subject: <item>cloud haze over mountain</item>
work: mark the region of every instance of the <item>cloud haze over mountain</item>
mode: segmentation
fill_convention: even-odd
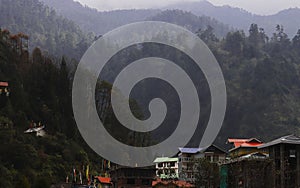
[[[200,1],[198,0],[150,0],[120,0],[76,0],[83,4],[87,5],[91,7],[96,8],[99,10],[106,10],[125,9],[131,9],[158,8],[169,5],[174,3],[183,2],[191,2]]]
[[[267,0],[263,1],[259,0],[207,0],[215,5],[223,6],[224,5],[230,5],[230,6],[242,8],[250,12],[257,14],[263,15],[274,14],[284,9],[291,8],[300,7],[300,0]],[[189,2],[196,2],[202,0],[150,0],[152,1],[146,0],[121,0],[123,1],[117,0],[76,0],[91,7],[97,8],[99,10],[106,10],[123,9],[155,8],[163,7],[168,5],[176,3]]]

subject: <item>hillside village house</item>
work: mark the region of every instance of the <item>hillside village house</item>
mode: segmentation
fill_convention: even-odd
[[[283,188],[292,187],[290,188],[300,187],[300,136],[288,135],[263,144],[259,144],[259,140],[255,139],[232,139],[228,141],[234,143],[237,149],[231,150],[232,159],[223,163],[221,166],[221,187],[237,187],[242,188],[253,187],[276,188]],[[245,141],[253,143],[251,144],[243,144]],[[268,153],[267,155],[263,153]]]
[[[113,188],[151,188],[152,186],[152,181],[155,180],[155,170],[154,166],[141,168],[133,168],[122,166],[118,166],[118,164],[115,168],[111,169],[110,173],[111,179],[113,186]]]
[[[178,179],[178,158],[160,157],[155,159],[154,163],[156,167],[156,176],[161,179]]]
[[[111,188],[112,186],[111,178],[107,177],[96,176],[95,178],[97,186],[97,188]]]
[[[270,188],[274,188],[273,183],[273,166],[271,161],[268,157],[268,155],[259,152],[255,152],[250,154],[244,155],[237,158],[232,158],[221,163],[220,168],[220,187],[223,188],[233,187],[242,188],[247,188],[251,187],[255,188],[257,187]]]
[[[229,150],[229,156],[232,158],[236,158],[250,154],[257,153],[267,154],[267,151],[264,149],[259,149],[258,147],[262,145],[264,143],[259,140],[255,138],[245,139],[237,139],[229,138],[227,142],[228,143],[233,145],[233,148]]]
[[[203,148],[179,148],[178,159],[179,180],[183,180],[191,182],[195,182],[195,175],[196,171],[195,166],[195,162],[197,159],[204,158],[208,159],[211,162],[216,162],[214,163],[220,162],[225,160],[226,156],[226,152],[214,145],[213,145]]]
[[[275,168],[275,172],[274,185],[276,185],[276,188],[296,187],[300,187],[300,137],[293,135],[289,135],[274,140],[259,146],[259,149],[268,149],[270,159],[272,159]]]

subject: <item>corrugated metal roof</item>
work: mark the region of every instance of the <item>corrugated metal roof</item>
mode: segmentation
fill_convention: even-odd
[[[242,146],[240,147],[253,147],[258,146],[263,143],[259,140],[255,138],[245,139],[235,139],[229,138],[227,142],[229,143],[233,143],[235,148]]]
[[[104,184],[111,184],[111,178],[107,177],[102,177],[98,176],[97,178],[99,181],[100,182]]]
[[[243,143],[239,146],[242,147],[257,147],[263,144],[261,143]]]
[[[264,148],[275,145],[280,144],[295,144],[300,145],[300,138],[299,136],[291,135],[287,135],[269,142],[262,145],[257,148]]]
[[[179,148],[179,151],[182,153],[188,153],[193,154],[198,153],[204,148]]]
[[[240,148],[260,148],[258,147],[264,144],[255,144],[257,145],[253,144],[243,143],[245,144],[242,144],[237,147],[235,147],[229,150],[229,152],[231,152]]]
[[[178,158],[174,158],[164,157],[158,157],[160,158],[156,158],[154,161],[154,163],[171,162],[177,162],[178,160]]]
[[[245,142],[249,140],[250,139],[239,139],[229,138],[228,141],[228,143],[241,142]]]
[[[213,145],[201,148],[186,148],[180,147],[179,150],[181,153],[195,154],[198,153],[206,152],[209,148],[213,147],[221,151],[222,152],[227,153],[227,152],[213,144]]]
[[[8,87],[8,82],[0,82],[0,86],[4,87]]]

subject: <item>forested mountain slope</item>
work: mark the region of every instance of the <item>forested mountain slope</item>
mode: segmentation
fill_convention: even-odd
[[[55,183],[64,182],[66,177],[70,175],[73,169],[79,170],[83,166],[90,165],[91,173],[100,173],[99,161],[101,163],[101,158],[91,151],[79,135],[73,116],[71,105],[71,86],[70,73],[64,58],[44,56],[39,48],[35,48],[32,54],[28,54],[25,49],[20,55],[15,46],[11,45],[8,32],[0,29],[0,82],[8,82],[8,96],[1,86],[0,101],[0,175],[0,187],[26,187],[31,185],[31,187],[50,187],[50,184]],[[37,137],[35,133],[27,134],[23,132],[34,125],[45,125],[46,137]]]
[[[0,0],[0,28],[9,30],[13,33],[17,33],[21,32],[29,35],[30,41],[29,46],[31,51],[32,49],[37,46],[44,50],[48,51],[49,54],[58,56],[65,55],[74,58],[79,59],[84,52],[94,39],[93,34],[86,35],[76,24],[69,20],[57,15],[55,11],[37,0]]]
[[[71,0],[40,0],[50,7],[53,7],[58,13],[71,20],[75,22],[84,30],[88,32],[94,31],[98,35],[102,35],[111,30],[115,28],[126,24],[144,20],[149,17],[153,16],[160,12],[160,10],[146,9],[148,10],[122,10],[108,11],[100,12],[95,9],[89,8],[90,7],[85,7],[78,2]]]
[[[276,25],[283,25],[287,34],[291,36],[295,35],[297,31],[300,26],[300,20],[296,18],[300,16],[300,8],[293,8],[281,11],[273,15],[269,15],[265,16],[253,14],[242,9],[228,6],[215,6],[211,3],[207,1],[203,0],[204,1],[192,2],[182,2],[171,5],[163,8],[166,9],[178,9],[186,11],[189,11],[194,14],[200,16],[204,15],[215,19],[219,21],[232,27],[246,31],[249,29],[249,24],[255,23],[264,28],[268,35],[272,35]]]

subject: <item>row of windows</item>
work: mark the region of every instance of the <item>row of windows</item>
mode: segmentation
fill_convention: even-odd
[[[158,167],[175,167],[176,162],[175,164],[175,162],[171,162],[167,163],[160,163],[159,162]]]
[[[159,170],[157,171],[157,175],[166,174],[176,174],[176,173],[175,169],[167,169],[163,170]]]
[[[218,162],[219,160],[219,156],[215,155],[213,156],[206,156],[206,159],[209,161],[214,162]]]
[[[179,162],[188,162],[192,161],[192,158],[190,157],[181,157],[180,159],[179,157]]]

